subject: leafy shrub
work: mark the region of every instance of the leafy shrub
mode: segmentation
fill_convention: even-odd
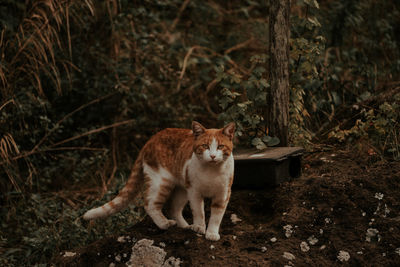
[[[400,160],[400,94],[396,94],[394,97],[393,102],[385,102],[377,108],[371,108],[369,109],[363,108],[360,113],[362,118],[356,120],[354,126],[349,129],[342,129],[338,126],[332,131],[330,132],[329,137],[335,138],[341,142],[346,141],[350,142],[355,139],[362,138],[373,141],[372,144],[382,155],[386,154],[392,156],[395,160]]]

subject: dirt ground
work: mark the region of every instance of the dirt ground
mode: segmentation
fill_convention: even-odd
[[[371,152],[362,154],[343,150],[305,154],[303,158],[303,176],[269,191],[234,191],[221,227],[221,240],[217,242],[210,241],[188,230],[173,228],[166,231],[158,230],[148,217],[127,231],[125,237],[112,236],[75,250],[75,256],[68,257],[60,256],[53,261],[56,266],[108,266],[113,263],[117,266],[124,266],[131,253],[134,242],[143,238],[154,240],[154,245],[162,247],[167,253],[167,257],[173,256],[182,260],[181,266],[339,266],[400,266],[400,162],[384,162]],[[236,214],[241,221],[232,223],[231,214]]]

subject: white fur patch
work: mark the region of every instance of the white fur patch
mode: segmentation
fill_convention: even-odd
[[[226,195],[228,190],[228,184],[230,180],[233,175],[234,169],[234,162],[232,154],[223,162],[220,164],[212,164],[205,162],[201,160],[193,153],[192,157],[185,164],[184,169],[188,168],[189,175],[191,179],[192,189],[201,193],[205,197],[211,197],[215,195]]]
[[[215,138],[213,138],[209,148],[203,152],[203,160],[208,161],[214,161],[219,162],[223,160],[223,154],[222,150],[219,150],[218,147],[219,144]]]
[[[174,181],[172,174],[169,171],[162,167],[160,167],[156,170],[149,166],[148,164],[144,163],[143,166],[143,170],[144,174],[148,176],[151,180],[149,191],[149,198],[153,198],[157,197],[157,195],[162,184],[164,179],[170,181]]]

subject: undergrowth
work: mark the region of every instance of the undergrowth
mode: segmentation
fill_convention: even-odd
[[[113,216],[90,223],[82,219],[82,214],[90,208],[101,205],[111,200],[125,183],[125,178],[121,176],[115,180],[117,185],[105,193],[102,198],[88,204],[92,198],[88,198],[88,192],[84,190],[69,191],[65,190],[55,193],[36,193],[22,197],[20,193],[10,192],[10,201],[8,205],[2,205],[0,212],[2,219],[0,227],[1,236],[0,243],[0,266],[29,266],[34,264],[46,266],[51,258],[56,257],[59,252],[78,248],[108,235],[117,235],[140,220],[143,216],[143,211],[132,205],[127,209]]]
[[[252,145],[262,149],[279,141],[269,135],[263,116],[269,87],[268,72],[268,1],[190,1],[186,0],[146,1],[60,1],[56,0],[24,1],[6,1],[0,4],[0,177],[1,228],[0,239],[0,265],[24,265],[45,264],[61,251],[81,246],[110,233],[117,234],[138,219],[139,214],[132,209],[91,225],[79,219],[85,210],[108,201],[124,183],[135,155],[152,134],[166,127],[189,127],[191,120],[196,119],[211,127],[220,127],[223,121],[237,121],[239,139],[242,145]],[[359,1],[333,1],[300,0],[292,2],[290,66],[291,101],[290,106],[292,144],[307,146],[330,137],[335,143],[366,139],[375,151],[390,159],[400,159],[399,109],[400,67],[399,39],[400,9],[396,1],[363,0]],[[103,199],[92,202],[104,193]]]

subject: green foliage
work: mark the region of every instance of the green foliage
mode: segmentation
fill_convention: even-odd
[[[322,34],[322,27],[317,17],[319,10],[319,5],[317,0],[311,1],[297,1],[299,12],[291,17],[291,39],[290,62],[290,85],[291,89],[290,118],[290,137],[293,143],[305,146],[309,145],[312,137],[312,133],[308,128],[307,122],[309,121],[310,117],[307,104],[305,100],[320,92],[322,83],[320,75],[321,65],[321,57],[325,48],[325,38]],[[311,101],[312,105],[316,104],[316,99]]]
[[[322,83],[319,73],[321,58],[324,48],[325,40],[321,32],[321,25],[315,15],[319,6],[317,1],[298,1],[297,8],[301,11],[296,15],[292,15],[291,22],[290,77],[290,93],[291,97],[290,108],[290,132],[292,143],[307,145],[311,140],[313,134],[307,129],[306,118],[310,116],[304,102],[304,97],[307,92],[319,90]],[[266,79],[268,55],[262,54],[250,57],[250,73],[246,75],[241,75],[230,70],[225,72],[223,68],[216,68],[216,79],[222,88],[219,102],[223,111],[219,117],[225,121],[234,120],[238,125],[238,137],[247,136],[242,139],[245,144],[250,144],[260,149],[279,144],[279,139],[268,136],[268,131],[263,116],[266,110],[267,95],[269,90],[269,85]],[[268,23],[264,20],[264,27],[268,29]],[[269,47],[264,43],[264,49]]]
[[[0,8],[0,93],[0,193],[2,224],[0,242],[2,249],[0,265],[14,265],[42,263],[61,250],[89,242],[107,233],[116,233],[127,226],[124,216],[134,219],[138,215],[128,212],[98,223],[90,231],[78,218],[89,205],[94,206],[100,202],[87,204],[94,194],[123,181],[137,153],[149,136],[166,127],[188,127],[194,118],[211,127],[221,127],[220,120],[237,122],[240,144],[260,148],[278,144],[279,140],[269,136],[264,117],[269,86],[268,75],[268,1],[185,1],[177,0],[155,1],[7,1]],[[299,0],[292,3],[290,66],[291,101],[290,106],[290,136],[293,144],[308,145],[312,137],[331,132],[330,136],[344,141],[365,138],[384,153],[399,159],[399,103],[392,95],[370,106],[362,106],[358,119],[341,126],[337,112],[351,108],[398,86],[400,70],[399,38],[400,12],[395,1],[364,0],[358,1],[331,1]],[[73,190],[79,197],[62,195]],[[102,203],[112,196],[107,193]]]
[[[237,125],[237,129],[236,133],[239,138],[248,140],[246,141],[259,149],[279,144],[279,139],[268,136],[263,116],[263,111],[265,108],[267,97],[267,92],[269,85],[265,78],[262,77],[266,70],[265,68],[267,55],[257,55],[251,57],[251,73],[246,77],[232,71],[224,71],[223,66],[216,68],[216,80],[222,88],[219,103],[224,112],[221,113],[219,119],[226,121],[235,121]]]
[[[386,154],[391,155],[395,160],[400,160],[400,94],[396,94],[392,102],[385,102],[376,109],[372,108],[368,110],[364,108],[360,113],[362,118],[356,120],[354,126],[349,129],[340,129],[339,125],[332,131],[328,135],[342,142],[347,141],[351,142],[355,139],[361,138],[365,138],[373,141],[377,149],[380,150],[381,154]]]
[[[396,82],[400,77],[399,59],[400,55],[399,49],[400,41],[396,26],[400,21],[400,13],[399,6],[392,1],[377,1],[363,0],[361,1],[337,1],[331,2],[321,11],[319,15],[327,41],[327,48],[324,57],[322,77],[323,79],[322,94],[315,95],[313,115],[320,132],[325,131],[333,126],[334,118],[337,110],[343,108],[349,109],[354,105],[380,95],[396,87]],[[357,132],[359,128],[365,128],[362,122],[368,122],[368,137],[376,148],[384,152],[390,147],[395,149],[397,141],[396,133],[392,131],[393,124],[389,123],[391,114],[389,110],[380,109],[385,106],[384,102],[392,103],[393,95],[368,107],[360,120],[356,121],[354,125],[341,126],[337,133],[343,132],[343,139],[349,137],[351,141],[357,136],[367,137],[363,134],[344,134],[346,131]],[[366,114],[372,110],[375,117]],[[372,129],[379,130],[374,135]],[[384,131],[386,135],[380,136]],[[389,122],[381,124],[382,121]]]

